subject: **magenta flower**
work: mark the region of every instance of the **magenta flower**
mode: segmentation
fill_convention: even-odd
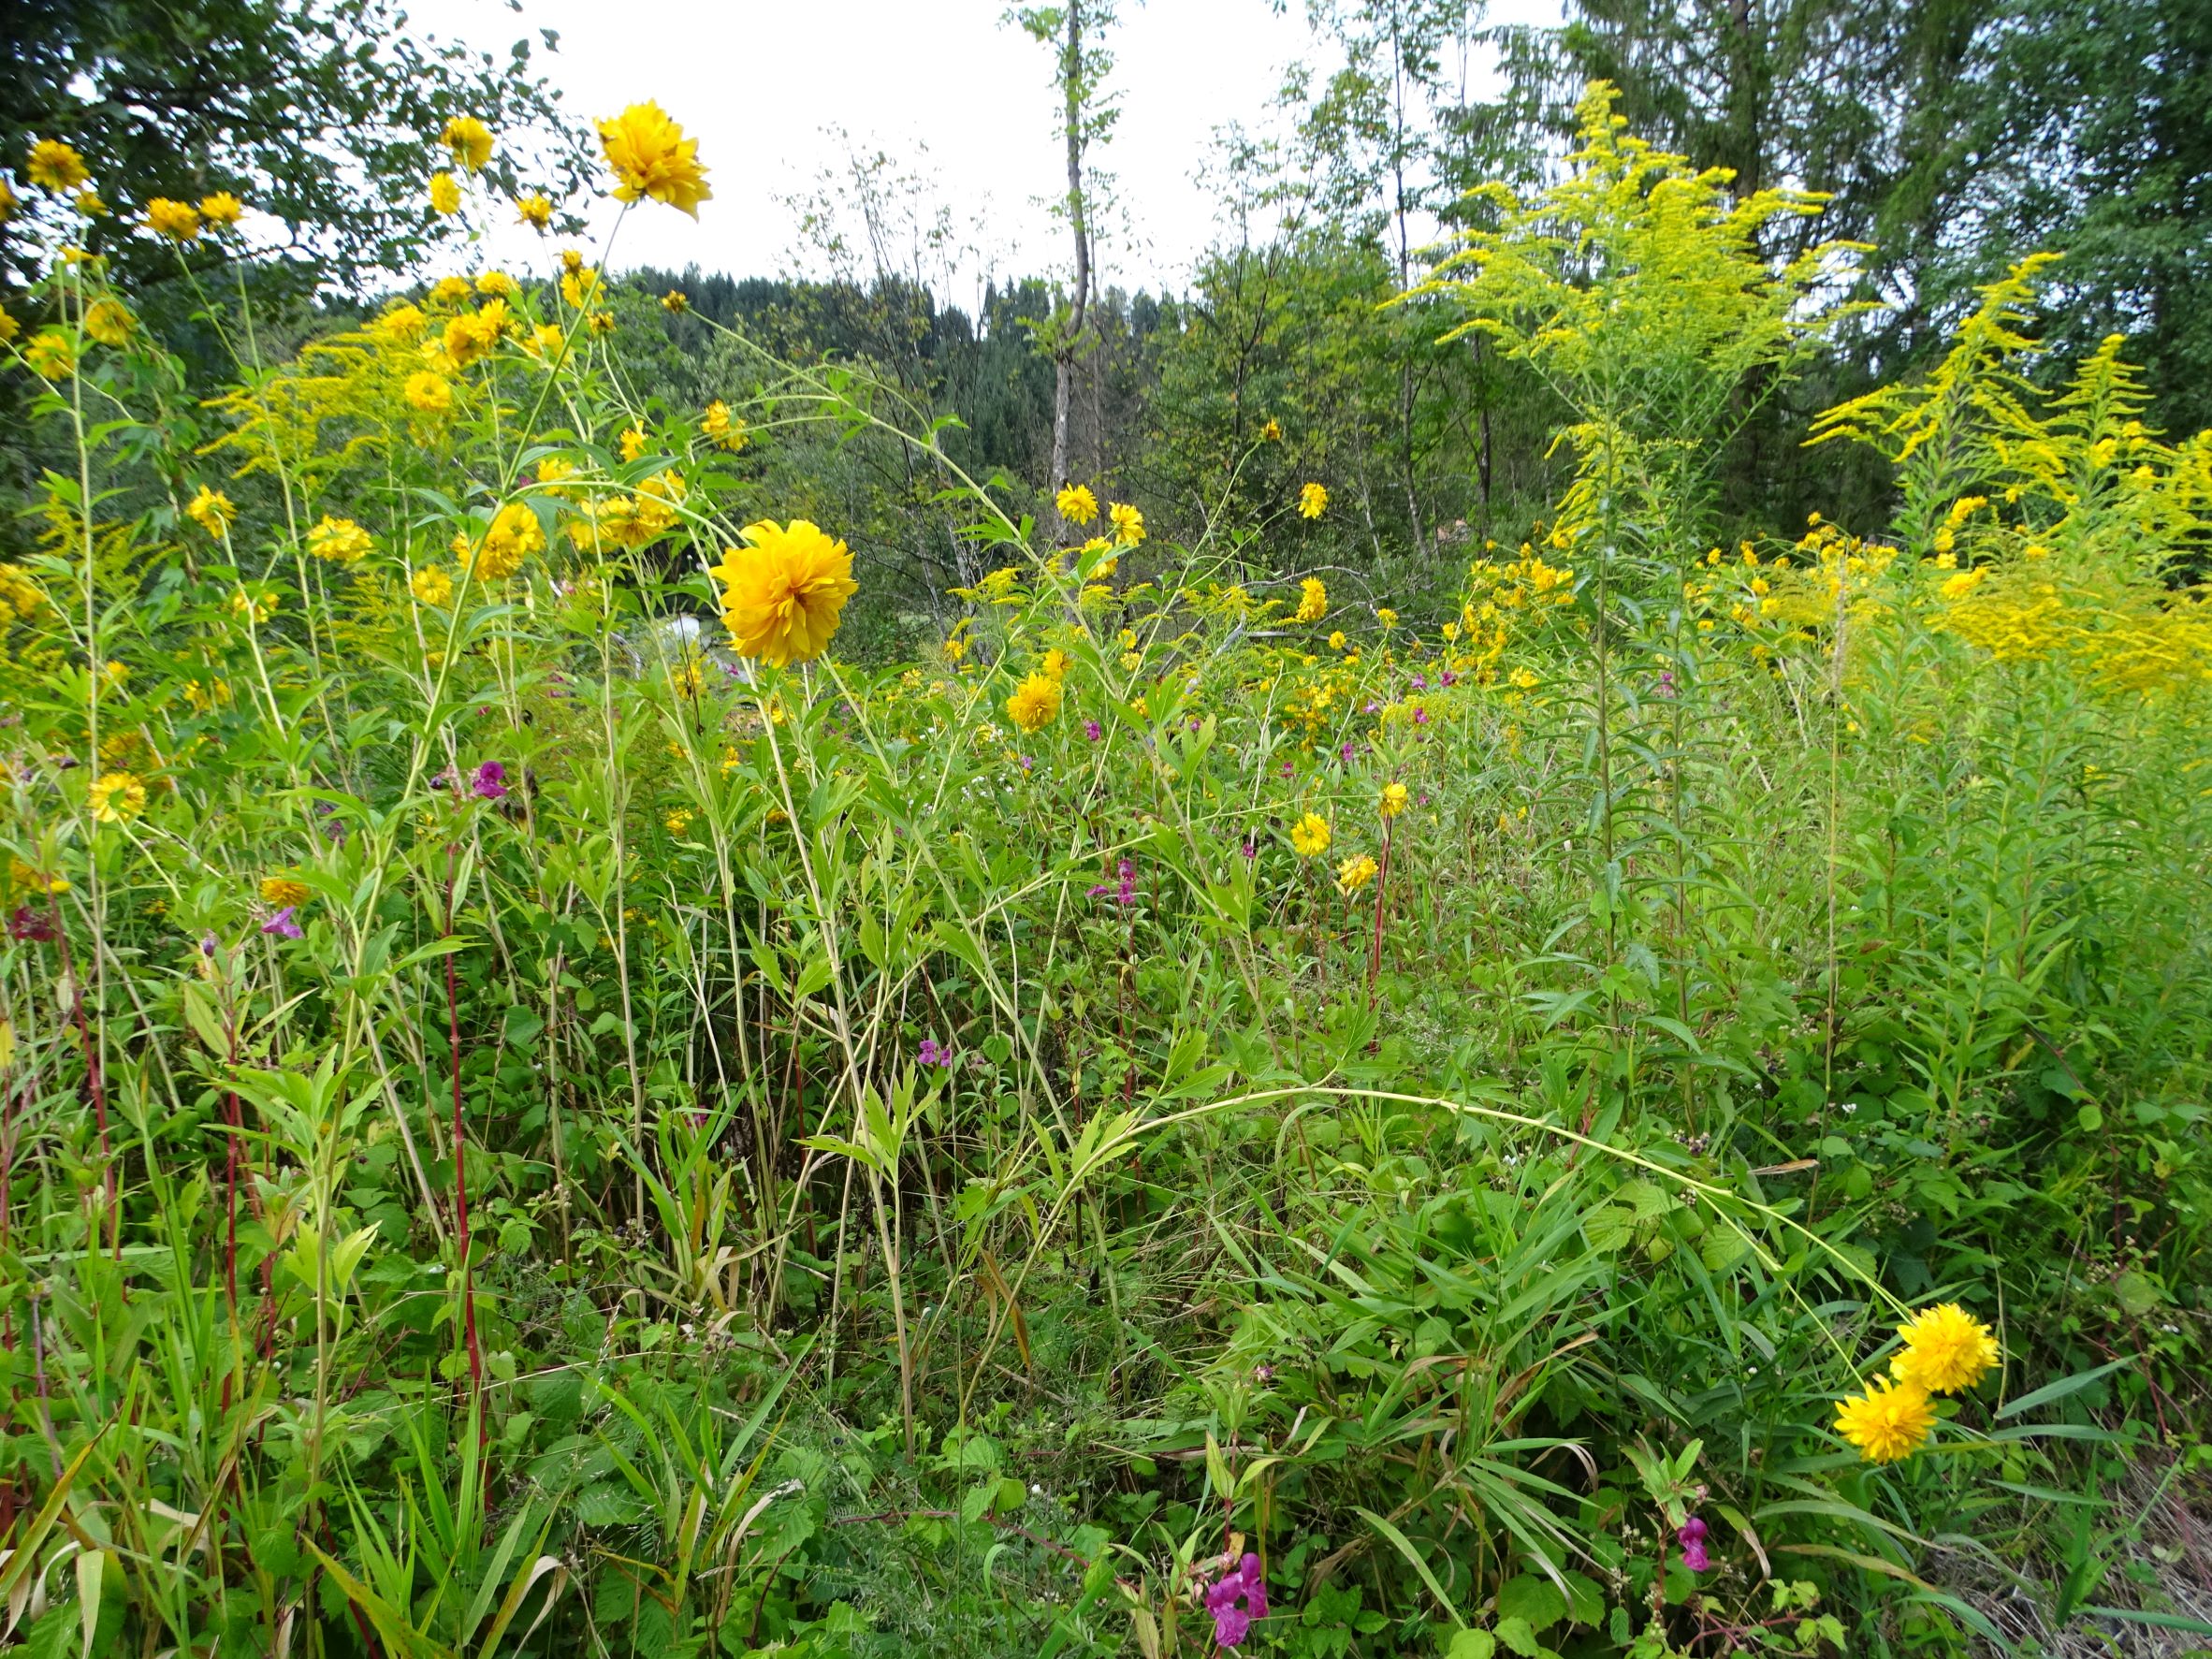
[[[1414,675],[1410,681],[1411,689],[1418,691],[1424,691],[1427,688],[1427,682],[1425,677],[1419,675]]]
[[[1419,725],[1429,723],[1429,712],[1425,706],[1417,706],[1414,711],[1413,720],[1415,724]]]
[[[1448,688],[1452,686],[1457,682],[1458,677],[1454,670],[1447,669],[1440,674],[1440,681],[1443,686]]]
[[[1691,1515],[1679,1530],[1678,1536],[1682,1551],[1682,1565],[1694,1574],[1710,1570],[1711,1563],[1706,1548],[1707,1525],[1701,1519]]]
[[[917,1053],[917,1062],[924,1067],[933,1066],[950,1069],[953,1063],[953,1056],[949,1048],[939,1045],[931,1038],[924,1038],[920,1043]]]
[[[58,937],[51,913],[44,910],[36,910],[28,903],[18,907],[9,919],[8,930],[11,937],[21,941],[31,942],[51,942]]]
[[[1253,1622],[1267,1617],[1267,1600],[1258,1555],[1246,1552],[1240,1564],[1206,1590],[1205,1604],[1215,1621],[1216,1644],[1223,1649],[1232,1649],[1244,1642]]]
[[[276,911],[261,925],[262,934],[288,939],[298,939],[304,937],[303,930],[295,919],[296,906],[285,906]]]
[[[1088,740],[1096,742],[1101,738],[1102,729],[1099,721],[1095,719],[1084,720],[1084,728]]]
[[[488,761],[481,764],[474,775],[472,786],[474,793],[484,800],[499,800],[507,794],[506,771],[501,762]]]
[[[1120,861],[1118,868],[1118,888],[1115,902],[1124,906],[1134,904],[1136,897],[1136,876],[1135,867],[1131,860],[1125,858]]]

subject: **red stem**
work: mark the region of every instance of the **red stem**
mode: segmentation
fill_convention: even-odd
[[[103,1072],[84,1009],[81,982],[74,972],[72,955],[58,903],[49,891],[49,912],[58,947],[63,972],[71,986],[72,1016],[79,1033],[95,1108],[110,1216],[111,1242],[115,1259],[120,1265],[120,1210],[118,1178],[110,1152]]]
[[[453,951],[444,955],[444,972],[449,1018],[449,1050],[451,1060],[452,1115],[451,1133],[455,1165],[457,1236],[461,1277],[465,1334],[473,1388],[480,1392],[483,1386],[482,1360],[473,1304],[468,1194],[465,1174],[465,1151],[457,980]],[[454,908],[453,871],[456,849],[448,847],[444,938],[451,939]]]

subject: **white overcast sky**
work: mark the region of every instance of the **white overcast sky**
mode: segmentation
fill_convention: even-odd
[[[416,0],[409,15],[417,30],[495,51],[546,27],[559,32],[559,53],[533,60],[559,85],[573,114],[589,120],[651,98],[698,138],[714,195],[697,222],[650,202],[629,215],[611,262],[763,276],[803,269],[796,216],[786,201],[848,152],[825,128],[843,126],[854,146],[887,152],[906,168],[935,175],[937,194],[959,214],[961,234],[1002,278],[1057,268],[1064,240],[1044,203],[1065,182],[1055,146],[1051,54],[1002,19],[1002,0]],[[1303,0],[1290,0],[1280,16],[1267,0],[1126,0],[1113,39],[1121,116],[1102,160],[1116,179],[1124,222],[1109,226],[1105,276],[1128,287],[1178,288],[1215,229],[1212,203],[1192,180],[1216,128],[1233,120],[1259,128],[1291,63],[1327,64],[1329,52],[1307,33]],[[1558,23],[1560,0],[1492,0],[1489,22]],[[526,243],[499,229],[489,245],[493,256],[521,261]]]

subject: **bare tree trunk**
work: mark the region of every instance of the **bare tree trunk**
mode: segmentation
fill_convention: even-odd
[[[1075,372],[1087,314],[1091,276],[1091,263],[1083,174],[1084,133],[1083,32],[1084,24],[1084,0],[1070,0],[1066,12],[1066,36],[1061,65],[1069,209],[1075,255],[1073,288],[1066,329],[1055,341],[1054,427],[1048,491],[1055,491],[1070,478],[1071,462],[1071,425]],[[1051,515],[1056,536],[1064,538],[1066,528],[1055,504]]]

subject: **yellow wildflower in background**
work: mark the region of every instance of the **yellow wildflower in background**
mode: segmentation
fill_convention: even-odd
[[[1005,706],[1010,719],[1026,734],[1035,734],[1055,718],[1061,706],[1063,693],[1059,681],[1041,672],[1035,672],[1026,677],[1008,700]]]
[[[1340,629],[1332,633],[1327,642],[1330,648],[1340,652],[1346,649],[1348,643],[1346,634]]]
[[[104,773],[92,784],[88,793],[88,802],[96,822],[121,823],[141,815],[147,806],[148,793],[144,782],[127,770]]]
[[[197,239],[201,230],[200,217],[196,210],[189,204],[157,196],[147,204],[145,225],[154,232],[179,244],[188,243]]]
[[[1088,525],[1097,518],[1099,512],[1098,499],[1087,486],[1064,484],[1055,498],[1056,509],[1063,519],[1077,526]]]
[[[1892,1363],[1895,1377],[1934,1393],[1955,1393],[1972,1387],[1999,1360],[2000,1351],[1991,1331],[1953,1302],[1921,1311],[1899,1328],[1904,1348]]]
[[[844,543],[833,539],[808,520],[793,519],[787,526],[765,520],[748,525],[742,532],[748,546],[725,548],[723,561],[711,572],[722,588],[724,620],[740,653],[779,667],[818,656],[837,631],[843,604],[858,589],[851,575],[851,555]]]
[[[46,138],[34,143],[27,157],[27,174],[33,184],[51,191],[60,192],[73,190],[84,183],[90,174],[81,156],[71,145],[57,139]]]
[[[532,192],[519,198],[517,203],[517,222],[544,234],[549,227],[554,206],[543,193]]]
[[[1302,517],[1311,520],[1318,519],[1325,513],[1329,499],[1328,491],[1320,483],[1309,481],[1302,487],[1298,511]]]
[[[523,347],[530,355],[542,360],[559,357],[565,343],[565,336],[559,324],[537,324]]]
[[[50,382],[58,382],[69,377],[75,370],[75,348],[67,336],[48,329],[33,337],[24,349],[25,361],[34,373]]]
[[[514,277],[502,270],[494,269],[484,273],[476,279],[476,289],[482,295],[505,300],[517,297],[520,291],[519,285]]]
[[[671,289],[663,297],[661,302],[663,308],[673,313],[683,313],[689,310],[688,297],[680,290]]]
[[[1900,1461],[1925,1443],[1932,1431],[1934,1416],[1928,1394],[1914,1382],[1891,1382],[1877,1378],[1869,1384],[1866,1392],[1838,1403],[1836,1431],[1870,1463],[1884,1463]]]
[[[410,590],[418,602],[428,606],[443,608],[450,602],[453,592],[452,579],[441,566],[429,565],[415,569],[410,578]]]
[[[1355,894],[1375,879],[1379,869],[1375,861],[1371,855],[1362,853],[1348,857],[1338,866],[1337,884],[1341,892],[1347,895]]]
[[[701,430],[710,442],[726,450],[735,452],[744,449],[749,442],[749,430],[744,420],[734,417],[726,402],[718,399],[711,402],[702,415]]]
[[[95,189],[88,187],[78,193],[74,199],[74,205],[79,214],[88,219],[108,216],[111,210]]]
[[[197,208],[199,215],[211,229],[226,229],[236,226],[243,212],[243,204],[238,196],[229,192],[215,192],[202,197]]]
[[[696,205],[711,198],[705,169],[696,159],[697,140],[684,138],[681,127],[665,114],[655,102],[629,106],[619,117],[598,123],[598,133],[604,153],[619,182],[614,195],[627,203],[649,196],[697,218]]]
[[[431,175],[429,182],[429,199],[434,213],[444,216],[458,215],[461,207],[461,192],[458,182],[449,171],[441,170]]]
[[[1041,664],[1041,672],[1055,682],[1064,681],[1072,665],[1071,660],[1066,651],[1055,647],[1045,653]]]
[[[1332,830],[1327,821],[1317,813],[1306,811],[1291,826],[1289,837],[1294,850],[1300,856],[1314,857],[1325,853],[1332,842]]]
[[[1278,420],[1271,417],[1264,423],[1259,435],[1263,442],[1279,442],[1283,435],[1282,429]]]
[[[634,462],[644,452],[647,442],[646,434],[640,428],[631,427],[621,433],[618,441],[619,452],[624,462]]]
[[[355,520],[325,515],[308,532],[308,549],[313,556],[339,563],[353,563],[372,550],[373,544],[370,533]]]
[[[369,333],[395,343],[410,343],[421,337],[428,326],[428,320],[421,309],[411,303],[401,303],[390,309],[369,325]]]
[[[1328,601],[1325,584],[1317,577],[1306,577],[1301,583],[1301,601],[1292,619],[1301,623],[1311,623],[1320,619],[1327,614]]]
[[[48,876],[18,857],[10,861],[10,880],[15,886],[44,895],[54,895],[69,890],[70,883],[64,878]]]
[[[1409,802],[1409,793],[1405,785],[1398,781],[1393,781],[1385,786],[1381,793],[1378,808],[1385,819],[1393,819],[1405,809]]]
[[[442,278],[430,287],[429,298],[434,303],[447,305],[459,305],[467,302],[473,295],[473,285],[463,277],[450,275]]]
[[[1379,624],[1386,632],[1394,628],[1399,620],[1398,613],[1389,607],[1377,607],[1375,614]]]
[[[496,346],[508,320],[504,301],[494,299],[477,312],[458,315],[448,320],[441,335],[444,349],[456,367],[466,367],[487,355]]]
[[[446,377],[430,371],[423,371],[411,375],[405,384],[404,394],[406,401],[415,409],[425,413],[437,414],[449,410],[452,403],[452,391]]]
[[[1114,528],[1116,543],[1124,546],[1134,546],[1142,543],[1146,533],[1142,512],[1134,505],[1117,502],[1111,505],[1110,517]]]
[[[292,877],[271,876],[261,880],[258,890],[261,898],[269,905],[279,907],[296,907],[308,901],[312,895],[307,885]]]
[[[213,539],[222,540],[236,517],[236,507],[225,494],[203,486],[185,508],[186,515]]]
[[[86,313],[83,326],[85,333],[99,343],[119,348],[126,343],[135,326],[135,319],[124,305],[112,299],[103,299],[95,303]]]
[[[448,119],[440,138],[458,166],[473,173],[481,170],[489,159],[493,146],[493,136],[483,122],[472,115],[460,115]]]
[[[1947,603],[1956,603],[1963,599],[1984,581],[1986,575],[1986,568],[1975,568],[1947,577],[1940,586],[1941,598]]]
[[[0,344],[11,343],[18,336],[21,330],[21,326],[17,319],[4,308],[0,308]]]

